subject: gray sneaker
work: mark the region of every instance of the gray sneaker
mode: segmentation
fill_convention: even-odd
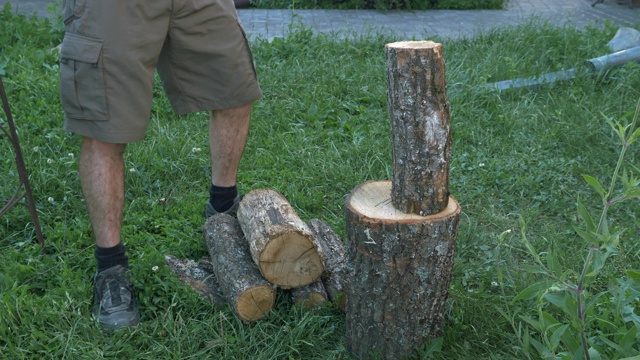
[[[237,211],[240,203],[243,197],[243,194],[238,194],[240,195],[237,195],[233,202],[233,205],[227,210],[223,212],[222,213],[230,215],[234,217],[238,216],[237,215]],[[208,200],[206,203],[205,214],[205,216],[207,219],[219,213],[218,210],[217,212]]]
[[[101,272],[96,274],[94,282],[94,286],[93,315],[103,327],[109,330],[115,330],[125,327],[136,326],[139,322],[139,310],[136,303],[133,291],[132,285],[126,273],[128,269],[120,265],[116,265]]]

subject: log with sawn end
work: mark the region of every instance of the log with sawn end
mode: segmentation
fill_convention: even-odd
[[[284,289],[296,288],[308,285],[316,281],[321,275],[324,270],[323,264],[312,234],[308,227],[299,217],[296,212],[283,195],[273,190],[265,189],[257,189],[246,194],[239,206],[238,213],[238,220],[249,245],[251,255],[265,279]]]
[[[238,317],[245,321],[255,321],[263,318],[265,313],[269,311],[274,307],[276,295],[275,287],[263,278],[251,257],[248,246],[237,219],[227,214],[218,214],[209,218],[205,224],[203,230],[206,247],[211,257],[214,272],[218,281],[222,294]]]
[[[346,307],[348,276],[345,245],[337,234],[332,230],[328,224],[321,220],[317,219],[312,219],[307,224],[314,234],[316,243],[321,250],[320,254],[322,258],[325,270],[321,278],[327,293],[330,301],[344,311]]]

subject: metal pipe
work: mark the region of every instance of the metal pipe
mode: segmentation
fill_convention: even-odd
[[[640,46],[636,46],[625,50],[620,51],[607,55],[587,60],[584,64],[592,71],[596,72],[600,72],[604,70],[623,65],[629,62],[640,62]]]
[[[552,83],[556,81],[570,79],[576,76],[577,68],[572,68],[567,70],[544,74],[537,77],[523,78],[502,81],[486,84],[484,87],[490,90],[501,91],[512,88],[531,87],[546,83]],[[611,68],[618,67],[630,62],[636,62],[640,63],[640,46],[638,46],[610,54],[588,60],[583,63],[591,73],[601,73]]]

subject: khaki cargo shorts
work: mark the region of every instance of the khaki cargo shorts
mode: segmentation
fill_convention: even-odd
[[[112,143],[130,143],[144,138],[150,115],[155,71],[157,69],[166,93],[175,112],[181,114],[199,111],[227,109],[250,103],[260,98],[262,94],[257,79],[253,60],[244,31],[239,23],[233,0],[63,0],[63,12],[66,32],[61,49],[60,92],[65,118],[64,129],[85,136]]]

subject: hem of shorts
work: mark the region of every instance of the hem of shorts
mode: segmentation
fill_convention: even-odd
[[[251,97],[247,97],[242,99],[218,100],[219,101],[199,102],[193,101],[185,102],[181,102],[173,106],[174,112],[179,115],[183,115],[196,112],[221,110],[233,108],[252,103],[262,98],[263,94],[261,92]]]
[[[128,133],[106,133],[102,131],[93,131],[90,129],[77,129],[71,128],[65,121],[65,125],[63,126],[63,130],[77,135],[86,137],[94,139],[103,142],[107,143],[120,144],[127,144],[137,142],[142,140],[145,138],[145,134],[139,135]]]

